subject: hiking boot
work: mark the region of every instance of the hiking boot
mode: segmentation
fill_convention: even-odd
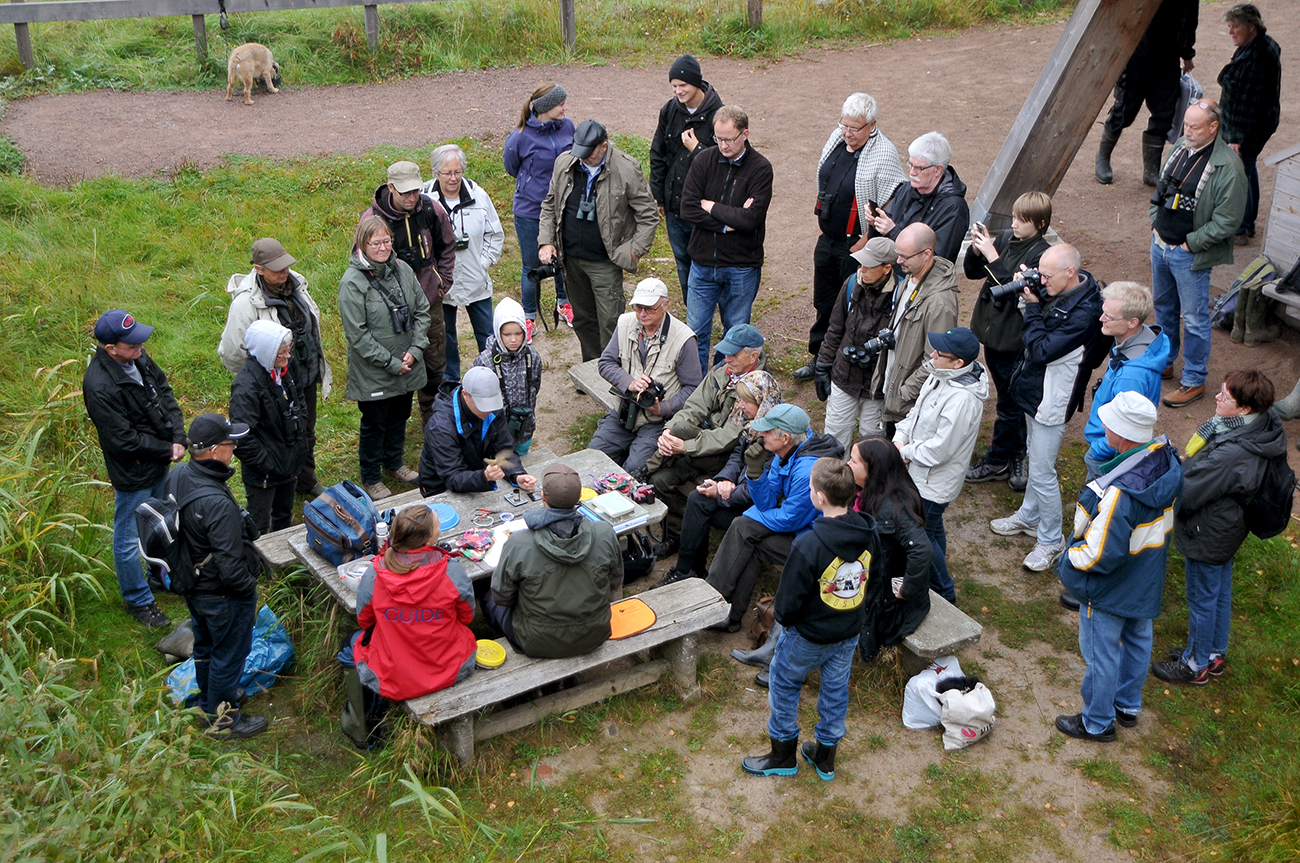
[[[1205,394],[1205,385],[1194,386],[1180,385],[1176,391],[1162,400],[1165,405],[1174,408],[1182,408],[1203,398]]]
[[[381,481],[372,483],[363,483],[362,488],[372,501],[382,500],[392,496],[392,492]]]
[[[1011,475],[1008,480],[1008,484],[1011,490],[1018,492],[1022,492],[1026,489],[1028,480],[1027,458],[1023,456],[1017,456],[1012,459]]]
[[[654,545],[653,552],[656,560],[663,560],[677,553],[679,546],[679,540],[672,537],[668,537]]]
[[[264,717],[252,716],[240,713],[224,713],[211,723],[207,732],[210,736],[225,739],[246,739],[261,733],[267,729],[269,723]]]
[[[574,314],[570,303],[566,302],[558,303],[556,311],[558,316],[569,328],[573,329],[574,318]]]
[[[1098,734],[1093,734],[1087,731],[1083,721],[1081,713],[1073,715],[1061,715],[1056,718],[1055,723],[1056,729],[1067,736],[1078,739],[1099,742],[1110,742],[1116,740],[1116,732],[1113,724]]]
[[[1116,722],[1123,727],[1135,727],[1138,722],[1138,715],[1134,713],[1128,713],[1115,708]]]
[[[814,740],[806,742],[800,747],[800,751],[806,761],[814,767],[819,777],[825,781],[833,780],[835,775],[834,764],[837,746],[825,746]]]
[[[1234,245],[1239,246],[1245,246],[1249,244],[1250,238],[1244,233],[1239,233],[1233,236],[1233,241]]]
[[[792,376],[799,381],[808,381],[815,379],[816,369],[815,358],[794,371]]]
[[[1004,518],[995,519],[990,522],[990,529],[996,534],[1003,536],[1027,535],[1032,537],[1036,536],[1037,525],[1029,523],[1020,518],[1018,512]]]
[[[1160,376],[1162,380],[1172,380],[1174,377],[1174,368],[1172,362],[1162,370]]]
[[[155,601],[145,605],[126,605],[126,612],[139,622],[149,628],[167,628],[173,625],[172,621],[159,607]]]
[[[405,465],[401,465],[400,467],[390,470],[389,474],[400,482],[412,485],[418,484],[419,478],[419,474],[414,470]]]
[[[525,344],[531,344],[536,331],[536,324],[534,319],[529,318],[525,320]]]
[[[1182,659],[1175,661],[1165,661],[1153,663],[1152,670],[1153,674],[1160,679],[1169,682],[1200,686],[1208,683],[1210,675],[1209,666],[1198,671],[1194,671]]]
[[[664,578],[652,585],[649,589],[651,590],[663,587],[691,578],[700,578],[692,571],[688,570],[684,571],[676,569],[671,569]]]
[[[769,738],[771,747],[769,753],[761,756],[746,757],[742,762],[742,767],[747,774],[759,776],[794,776],[798,773],[797,758],[798,739],[780,741],[774,738]]]
[[[1067,590],[1060,592],[1059,598],[1060,604],[1065,608],[1073,612],[1078,612],[1080,608],[1080,600]]]
[[[969,468],[965,476],[965,483],[981,483],[995,481],[1005,481],[1010,475],[1010,464],[1004,464],[998,465],[982,460]]]
[[[1023,562],[1024,567],[1035,572],[1042,572],[1052,568],[1066,548],[1066,543],[1063,539],[1060,543],[1053,545],[1045,545],[1041,543],[1036,543],[1033,549],[1026,557]]]
[[[764,670],[757,673],[754,679],[754,683],[759,687],[765,689],[770,689],[770,673],[768,670]]]
[[[298,491],[304,498],[314,499],[325,493],[327,491],[327,487],[322,483],[318,481],[309,489]]]

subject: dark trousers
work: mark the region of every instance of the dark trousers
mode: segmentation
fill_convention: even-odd
[[[664,422],[647,422],[631,433],[619,422],[616,413],[608,413],[599,420],[588,447],[603,452],[613,461],[620,464],[627,473],[634,474],[642,469],[657,450],[657,441],[664,428]],[[571,302],[574,293],[571,282]]]
[[[316,427],[320,384],[317,382],[305,388],[304,396],[307,410],[306,423],[306,432],[308,439],[308,450],[306,459],[298,474],[296,482],[296,488],[299,493],[309,494],[319,481],[316,471],[316,463],[314,451],[316,440]]]
[[[517,652],[523,653],[523,649],[517,641],[513,624],[514,606],[507,607],[496,604],[492,599],[490,589],[480,596],[480,608],[495,637],[506,637]]]
[[[857,264],[848,251],[852,241],[846,237],[832,237],[821,233],[814,249],[813,302],[816,316],[809,334],[808,352],[815,358],[819,351],[827,330],[833,306],[845,281],[857,268]]]
[[[748,506],[748,501],[744,507],[733,507],[717,498],[706,497],[695,490],[688,495],[682,520],[677,569],[681,571],[691,571],[702,577],[708,572],[707,563],[708,544],[710,529],[716,527],[726,531]]]
[[[926,521],[925,532],[933,547],[930,576],[930,588],[952,604],[956,601],[955,586],[948,569],[946,561],[946,532],[943,520],[943,515],[948,505],[947,503],[937,503],[923,499]]]
[[[430,323],[427,331],[428,345],[423,352],[423,356],[427,377],[425,386],[418,391],[422,427],[432,415],[434,401],[445,378],[446,362],[446,327],[441,298],[430,302]]]
[[[1263,147],[1262,143],[1258,145],[1242,143],[1240,151],[1240,156],[1248,183],[1248,197],[1242,223],[1238,233],[1244,233],[1248,231],[1253,234],[1255,230],[1260,202],[1260,191],[1257,161]]]
[[[1105,123],[1105,131],[1117,139],[1123,130],[1132,124],[1144,102],[1151,113],[1146,132],[1164,138],[1169,132],[1180,90],[1180,64],[1176,57],[1153,63],[1146,58],[1131,58],[1114,89],[1114,103]]]
[[[361,481],[366,484],[380,482],[383,467],[394,471],[404,465],[405,427],[411,412],[413,394],[408,392],[387,399],[357,402],[361,415],[358,449]]]
[[[679,537],[682,531],[683,517],[689,496],[698,484],[725,466],[725,459],[720,455],[705,456],[698,459],[683,454],[662,460],[662,465],[651,469],[649,480],[655,487],[657,500],[668,506],[663,525],[665,538]],[[657,459],[653,459],[648,467],[654,464]]]
[[[246,495],[246,509],[260,533],[265,534],[269,530],[276,531],[292,526],[297,479],[291,479],[281,483],[264,487],[260,484],[253,484],[245,480],[244,484]]]
[[[618,318],[626,309],[627,301],[623,286],[623,269],[609,260],[600,261],[588,260],[567,255],[564,260],[565,283],[574,317],[573,328],[579,341],[583,363],[598,358],[615,332]]]
[[[997,392],[996,415],[990,444],[984,459],[988,463],[998,465],[1006,464],[1026,451],[1026,423],[1024,411],[1016,404],[1011,394],[1011,378],[1021,351],[1007,352],[995,350],[985,346],[984,351],[985,360]]]
[[[763,563],[782,566],[788,558],[795,534],[773,532],[757,521],[742,515],[732,522],[714,558],[706,581],[731,603],[729,622],[733,624],[740,622],[747,610]]]
[[[205,594],[184,597],[193,622],[194,641],[193,652],[196,681],[200,691],[199,705],[208,716],[214,716],[222,703],[234,704],[245,661],[251,649],[251,637],[257,614],[257,597],[242,599]]]

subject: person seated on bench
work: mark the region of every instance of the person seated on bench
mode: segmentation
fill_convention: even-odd
[[[739,631],[763,562],[782,566],[788,557],[794,538],[809,528],[818,513],[809,496],[809,476],[815,459],[825,456],[843,458],[843,448],[835,438],[812,431],[807,413],[799,406],[787,403],[775,406],[763,417],[753,422],[751,428],[761,434],[765,449],[774,455],[760,477],[747,482],[753,505],[732,522],[713,560],[707,580],[731,605],[729,619],[710,628],[730,632]]]
[[[689,493],[700,483],[724,467],[740,436],[742,427],[750,418],[736,409],[736,386],[741,377],[752,371],[766,369],[766,358],[762,349],[764,338],[755,326],[746,323],[734,325],[714,348],[726,361],[714,367],[686,401],[658,438],[658,451],[647,463],[646,468],[658,499],[669,508],[664,521],[664,540],[655,546],[655,559],[664,559],[677,551],[682,528],[682,515]]]
[[[424,430],[424,442],[419,464],[419,486],[422,495],[426,497],[448,490],[459,493],[485,492],[496,488],[496,481],[504,479],[527,492],[533,492],[536,479],[525,472],[514,449],[516,443],[509,430],[507,418],[500,414],[504,404],[497,375],[487,368],[476,366],[465,373],[460,385],[449,393],[438,393],[433,413]]]
[[[752,422],[783,401],[779,383],[766,371],[757,370],[742,376],[736,384],[736,402],[730,422],[739,423],[740,435],[727,462],[719,472],[699,484],[687,497],[683,515],[677,563],[652,589],[666,586],[688,578],[705,578],[707,574],[707,558],[710,529],[715,527],[725,531],[752,503],[746,482],[761,475],[772,455],[764,448],[761,435],[752,429]]]
[[[638,284],[631,301],[633,311],[619,316],[615,331],[598,360],[598,372],[624,397],[619,410],[613,410],[599,420],[589,447],[603,452],[630,474],[641,477],[648,459],[654,454],[664,423],[682,408],[701,381],[702,376],[694,331],[668,313],[668,288],[658,278],[646,278]],[[660,386],[662,392],[655,398],[650,398]]]
[[[526,510],[523,517],[529,529],[512,534],[491,577],[490,590],[482,596],[481,609],[497,636],[504,635],[521,654],[542,658],[561,658],[585,654],[597,648],[610,637],[611,601],[622,595],[623,561],[620,544],[610,523],[591,521],[577,510],[582,482],[574,469],[560,463],[546,467],[542,479],[543,509]]]

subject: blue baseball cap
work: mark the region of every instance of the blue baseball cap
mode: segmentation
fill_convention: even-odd
[[[764,338],[758,329],[751,324],[744,323],[735,325],[728,330],[721,341],[714,346],[715,350],[725,355],[737,354],[741,349],[761,347],[764,343]]]
[[[955,355],[968,364],[979,356],[980,344],[976,335],[969,328],[955,328],[942,333],[936,333],[932,332],[927,334],[930,344],[934,350]]]
[[[783,403],[772,407],[764,416],[752,421],[751,428],[755,431],[779,430],[792,434],[799,434],[808,431],[810,427],[810,419],[807,413],[797,405],[789,403]]]
[[[155,328],[139,322],[124,309],[112,309],[102,314],[95,323],[94,332],[95,339],[102,344],[124,343],[129,344],[141,344],[149,338]]]

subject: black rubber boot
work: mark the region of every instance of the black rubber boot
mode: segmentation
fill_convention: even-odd
[[[833,780],[835,775],[834,764],[837,746],[825,746],[814,740],[806,742],[801,746],[801,752],[805,760],[815,768],[820,778],[825,781]]]
[[[797,760],[798,738],[784,742],[770,737],[771,751],[763,756],[754,756],[743,759],[742,768],[749,774],[759,776],[793,776],[798,773]]]
[[[1158,181],[1162,165],[1164,142],[1164,137],[1144,131],[1142,140],[1143,146],[1143,183],[1148,186],[1155,187]]]
[[[1097,182],[1104,185],[1113,184],[1113,172],[1110,161],[1113,150],[1118,140],[1118,135],[1112,135],[1107,129],[1103,129],[1101,140],[1095,160],[1095,167],[1094,172]]]

